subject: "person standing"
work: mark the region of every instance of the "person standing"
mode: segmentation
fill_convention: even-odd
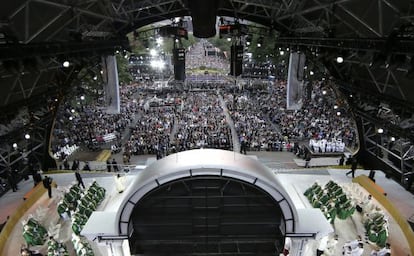
[[[309,151],[306,155],[305,160],[305,168],[310,168],[310,165],[311,155]]]
[[[343,166],[344,165],[344,161],[345,161],[344,155],[341,155],[341,158],[339,160],[339,166]]]
[[[8,172],[8,176],[7,176],[9,184],[13,191],[14,192],[16,192],[18,189],[16,179],[15,173],[14,175],[13,171],[9,171],[11,172]]]
[[[109,159],[108,158],[106,162],[107,166],[107,171],[110,172],[111,172],[111,163]]]
[[[75,159],[74,160],[72,164],[72,168],[70,169],[75,170],[79,170],[79,160]]]
[[[114,172],[118,172],[119,170],[117,163],[115,159],[112,160],[112,164],[114,171]]]
[[[123,193],[123,192],[125,189],[125,177],[120,175],[121,174],[117,174],[115,177],[115,182],[116,188],[118,192],[119,193]]]
[[[351,169],[350,171],[346,173],[346,177],[347,176],[350,174],[352,174],[352,178],[355,178],[355,173],[357,166],[357,161],[356,157],[353,157],[352,160],[351,165]]]
[[[75,175],[76,179],[78,182],[78,186],[81,187],[81,185],[84,190],[85,188],[85,184],[84,186],[83,180],[78,170],[77,172],[76,170]]]
[[[49,198],[52,198],[52,178],[51,178],[47,176],[45,176],[43,180],[43,184],[44,188],[48,190],[48,194]]]

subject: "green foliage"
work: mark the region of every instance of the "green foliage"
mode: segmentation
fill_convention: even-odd
[[[226,38],[219,38],[219,37],[217,34],[216,36],[209,39],[208,40],[210,43],[219,49],[223,52],[230,52],[230,47],[231,49],[232,42],[227,40]]]
[[[119,54],[116,54],[117,65],[118,73],[119,84],[122,85],[126,85],[131,83],[132,79],[132,77],[128,69],[128,59],[125,58]]]

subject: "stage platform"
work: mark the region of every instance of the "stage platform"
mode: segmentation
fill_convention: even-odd
[[[350,169],[316,168],[301,168],[300,163],[301,159],[296,159],[292,153],[288,152],[248,152],[248,154],[257,159],[272,170],[281,180],[294,201],[296,207],[301,208],[311,207],[308,201],[302,195],[305,189],[310,186],[316,181],[323,183],[333,179],[339,184],[351,184],[352,180],[344,174]],[[60,237],[70,244],[67,240],[70,235],[70,225],[57,217],[56,206],[59,195],[64,188],[74,183],[75,177],[73,173],[55,174],[51,175],[59,187],[53,191],[54,198],[49,199],[46,194],[24,215],[46,212],[51,217],[48,225],[59,224],[63,231]],[[414,214],[414,196],[393,180],[386,178],[384,173],[376,171],[376,183],[386,191],[388,199],[393,202],[407,220]],[[0,222],[4,222],[7,216],[11,215],[16,208],[23,201],[23,197],[33,186],[32,179],[19,183],[19,190],[14,193],[10,191],[0,199]],[[107,189],[107,196],[100,209],[107,207],[116,207],[116,201],[123,195],[116,192],[114,185],[114,173],[91,173],[83,172],[84,182],[88,184],[95,180]],[[349,240],[355,239],[356,235],[364,232],[360,224],[360,216],[356,214],[346,221],[336,221],[334,225],[335,231],[339,236],[339,246]],[[407,242],[403,236],[396,222],[391,220],[389,241],[392,245],[393,255],[408,255]],[[20,245],[24,243],[21,235],[22,225],[18,224],[11,235],[6,248],[0,255],[18,255],[20,251]],[[134,164],[143,168],[155,161],[155,156],[138,156],[132,160]],[[96,256],[107,256],[109,251],[105,248],[95,246]],[[307,247],[305,255],[314,255],[317,246],[316,242]],[[130,172],[126,174],[128,184],[139,172]],[[364,256],[369,255],[373,245],[365,244]],[[321,164],[331,165],[335,159],[321,159]],[[355,175],[368,175],[369,171],[358,169]],[[114,155],[115,159],[120,160],[122,156]],[[298,162],[299,166],[292,168]]]

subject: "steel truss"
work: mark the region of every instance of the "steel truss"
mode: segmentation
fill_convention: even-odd
[[[401,183],[404,183],[404,174],[412,172],[412,168],[414,156],[414,147],[410,141],[403,138],[399,137],[398,131],[389,128],[384,131],[384,133],[380,133],[378,129],[384,127],[377,121],[368,116],[359,115],[362,121],[363,133],[366,152],[377,158],[383,164],[387,165],[392,170],[392,174],[396,175],[401,179]]]

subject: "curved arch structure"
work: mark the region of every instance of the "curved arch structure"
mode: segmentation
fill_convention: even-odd
[[[181,187],[188,187],[193,180],[203,180],[205,186],[216,185],[210,180],[219,180],[222,184],[228,182],[236,185],[239,190],[244,186],[251,189],[245,193],[234,193],[229,196],[239,195],[244,200],[249,196],[255,195],[262,199],[266,198],[260,206],[271,205],[266,210],[265,218],[271,216],[272,211],[276,213],[275,218],[270,217],[270,221],[266,222],[259,217],[247,214],[237,223],[238,227],[248,228],[245,223],[254,223],[257,230],[261,230],[259,225],[267,225],[266,230],[270,227],[279,229],[279,234],[272,237],[293,237],[294,247],[302,247],[304,242],[309,239],[316,239],[333,231],[332,227],[319,209],[309,208],[304,208],[302,202],[297,201],[299,196],[291,197],[289,193],[298,193],[296,191],[284,186],[277,176],[253,157],[229,151],[213,149],[197,149],[170,155],[151,164],[129,182],[128,187],[117,200],[112,203],[117,205],[101,211],[93,212],[81,233],[91,241],[97,242],[103,245],[109,245],[116,256],[129,255],[131,250],[128,244],[129,239],[134,240],[135,234],[146,234],[145,230],[153,225],[165,227],[165,219],[160,219],[159,216],[170,216],[168,211],[164,211],[162,199],[171,207],[168,197],[168,190],[176,184],[186,183]],[[157,216],[152,216],[150,211],[154,212],[153,206],[158,207],[163,213],[155,212]],[[172,200],[180,200],[180,196],[192,196],[191,192],[180,194]],[[136,214],[141,209],[147,211],[147,215]],[[138,216],[151,219],[151,223],[147,223]],[[135,227],[142,228],[142,222],[145,227],[136,232]],[[158,219],[163,220],[161,224],[156,223]],[[303,255],[300,249],[296,255]],[[153,239],[145,240],[153,244]],[[224,223],[231,226],[232,221]],[[179,245],[183,240],[175,241]],[[177,204],[172,203],[172,207],[177,207]],[[228,219],[234,215],[226,215]],[[181,216],[180,220],[187,219]],[[256,232],[250,229],[249,233]],[[284,241],[277,240],[278,244]],[[237,233],[230,231],[231,235]],[[261,236],[267,232],[261,232]],[[188,239],[186,243],[192,243]],[[191,213],[191,210],[185,212]]]
[[[135,180],[131,187],[136,189],[129,194],[123,201],[117,215],[118,225],[118,231],[120,235],[128,235],[131,215],[136,205],[142,197],[151,191],[165,183],[187,177],[198,176],[219,176],[231,178],[255,185],[268,193],[279,205],[281,209],[285,223],[285,233],[295,233],[295,221],[299,218],[293,203],[287,193],[274,174],[268,169],[253,158],[230,151],[211,149],[197,149],[170,155],[165,158],[153,163],[144,170],[144,173]]]

